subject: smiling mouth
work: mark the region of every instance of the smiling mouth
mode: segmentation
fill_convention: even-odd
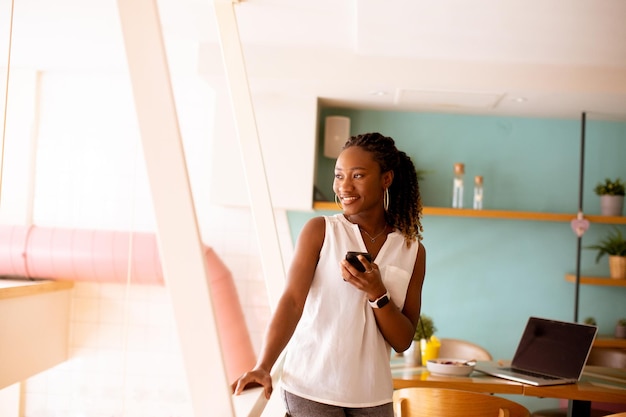
[[[357,200],[359,198],[355,196],[342,196],[341,198],[341,202],[344,203],[348,203],[348,204],[352,202]]]

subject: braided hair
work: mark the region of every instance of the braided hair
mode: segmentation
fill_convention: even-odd
[[[367,133],[350,137],[344,145],[343,150],[356,145],[364,150],[373,154],[373,158],[379,165],[382,173],[393,170],[394,178],[389,188],[389,206],[385,213],[385,219],[387,223],[398,230],[404,235],[407,245],[416,240],[422,241],[423,227],[421,223],[422,211],[422,205],[416,169],[410,157],[404,152],[400,151],[396,148],[394,140],[379,133]]]

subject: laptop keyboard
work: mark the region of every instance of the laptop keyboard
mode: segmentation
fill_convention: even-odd
[[[529,371],[522,370],[508,367],[509,368],[502,368],[502,369],[520,374],[521,374],[533,377],[540,378],[547,380],[555,380],[560,378],[550,376]]]

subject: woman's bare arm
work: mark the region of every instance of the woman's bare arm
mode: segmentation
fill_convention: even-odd
[[[319,258],[320,250],[324,239],[325,221],[323,217],[317,217],[308,221],[302,229],[297,242],[293,260],[290,267],[285,288],[279,300],[266,332],[263,345],[255,368],[241,376],[233,385],[234,394],[238,394],[248,386],[260,385],[264,387],[266,399],[270,397],[272,390],[270,371],[291,338],[300,319]]]

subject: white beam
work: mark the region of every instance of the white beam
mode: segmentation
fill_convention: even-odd
[[[231,0],[213,0],[218,27],[222,54],[227,76],[243,164],[250,197],[252,212],[255,223],[264,273],[270,301],[270,307],[274,308],[284,287],[285,273],[265,168],[262,151],[258,135],[258,131],[238,29],[234,7]]]
[[[169,291],[175,315],[193,408],[196,416],[234,416],[234,410],[220,347],[216,323],[208,285],[206,265],[191,192],[172,90],[156,0],[118,0],[118,4],[137,114],[154,207],[157,226],[157,234],[165,281]]]
[[[229,87],[239,144],[252,211],[256,229],[264,275],[271,309],[274,310],[283,289],[285,280],[285,273],[273,209],[255,115],[234,8],[232,0],[213,0],[220,41],[220,45]],[[234,399],[238,416],[260,416],[266,404],[262,390],[257,388]],[[284,355],[283,353],[272,370],[273,384],[277,385],[280,377]],[[275,392],[273,400],[278,398]]]

